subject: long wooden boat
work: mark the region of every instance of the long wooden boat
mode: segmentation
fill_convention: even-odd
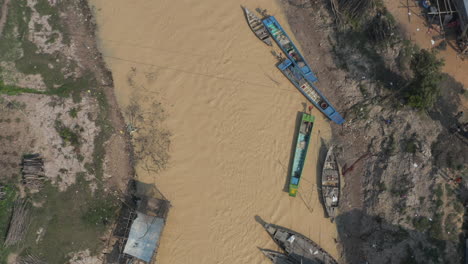
[[[314,74],[311,68],[305,60],[302,55],[284,30],[274,16],[269,16],[261,20],[262,22],[280,48],[286,55],[302,72],[307,80],[311,82],[317,81],[317,78]]]
[[[292,83],[311,103],[331,120],[338,124],[343,124],[345,120],[343,118],[329,102],[324,95],[322,95],[309,79],[305,78],[303,72],[289,59],[285,59],[277,65],[278,68]]]
[[[297,136],[296,145],[293,161],[291,174],[289,188],[289,195],[295,197],[297,193],[302,174],[302,172],[310,140],[315,117],[306,113],[302,113],[301,121]]]
[[[283,227],[267,223],[265,223],[264,227],[278,246],[282,248],[288,255],[289,257],[294,259],[300,263],[305,264],[338,264],[336,260],[318,245],[314,242],[308,238],[303,235],[296,232]]]
[[[245,7],[241,6],[244,11],[249,26],[256,36],[266,44],[270,46],[272,46],[272,42],[269,34],[259,17],[258,17],[252,12]]]
[[[286,255],[282,253],[266,249],[260,249],[260,250],[267,258],[271,260],[272,263],[277,264],[301,264],[301,263],[292,258],[291,258]]]
[[[332,221],[336,217],[339,203],[340,195],[340,173],[338,164],[335,156],[333,152],[333,147],[330,147],[327,153],[322,172],[321,185],[321,189],[324,206],[328,215]]]

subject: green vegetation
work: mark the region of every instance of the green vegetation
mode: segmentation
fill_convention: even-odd
[[[405,152],[414,154],[418,151],[420,143],[419,142],[416,138],[416,134],[414,134],[410,137],[412,138],[407,139],[404,143],[404,150]]]
[[[0,94],[13,95],[18,95],[24,93],[42,94],[45,93],[34,89],[26,88],[22,88],[9,85],[5,85],[1,79],[0,81]]]
[[[6,185],[2,190],[6,193],[4,199],[0,201],[0,246],[0,263],[6,263],[6,259],[9,253],[9,249],[4,247],[3,244],[5,238],[11,215],[12,211],[13,203],[16,196],[16,192],[15,188],[11,185]]]
[[[90,188],[89,183],[85,181],[83,177],[78,177],[76,183],[68,187],[67,191],[61,192],[55,187],[48,183],[40,194],[33,195],[34,200],[43,202],[43,207],[32,207],[32,215],[34,219],[31,224],[26,239],[23,254],[27,252],[38,256],[48,263],[66,263],[68,252],[75,252],[80,250],[89,249],[95,253],[100,248],[101,242],[97,238],[98,234],[102,233],[117,213],[119,202],[117,198],[104,192],[100,185],[94,193],[90,192]],[[44,228],[44,234],[40,243],[36,243],[37,236],[37,232],[40,228]]]
[[[436,57],[435,53],[423,49],[414,54],[411,62],[411,66],[414,76],[407,88],[405,92],[405,96],[408,101],[408,104],[418,109],[424,110],[432,107],[440,93],[439,88],[439,83],[443,80],[443,76],[441,73],[441,69],[444,64],[444,62]]]
[[[421,232],[428,230],[431,226],[431,221],[429,221],[428,217],[418,216],[420,217],[417,217],[413,218],[413,225],[416,229],[417,230]]]
[[[75,118],[76,118],[79,111],[80,110],[76,108],[72,108],[68,113],[69,113],[70,117]]]
[[[55,123],[55,128],[59,134],[62,139],[63,139],[65,143],[69,143],[77,149],[79,148],[80,144],[80,135],[75,131],[65,126],[60,120],[56,120]]]

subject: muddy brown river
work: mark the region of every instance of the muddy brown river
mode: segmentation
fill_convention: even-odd
[[[178,1],[160,0],[91,0],[97,17],[99,42],[107,64],[113,73],[117,99],[124,110],[132,99],[149,112],[154,102],[160,103],[168,117],[160,124],[171,132],[170,158],[166,168],[158,173],[149,172],[142,166],[137,167],[139,180],[156,185],[173,204],[157,255],[157,263],[225,263],[270,263],[257,248],[279,249],[253,217],[257,215],[267,221],[293,229],[311,238],[336,257],[336,226],[323,216],[323,209],[317,197],[316,172],[318,150],[322,139],[327,142],[330,136],[329,124],[318,110],[313,110],[316,120],[298,197],[292,199],[283,189],[288,173],[297,113],[303,110],[306,100],[275,67],[276,60],[270,50],[280,51],[278,47],[268,47],[256,38],[247,25],[240,5],[244,4],[251,9],[260,6],[275,15],[292,37],[292,34],[277,2],[264,0],[246,1],[229,0]]]

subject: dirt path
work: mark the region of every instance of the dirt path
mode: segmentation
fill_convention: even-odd
[[[1,8],[0,25],[0,39],[2,36],[2,34],[4,26],[5,25],[8,12],[8,7],[10,0],[5,0]]]
[[[116,0],[111,7],[105,0],[93,0],[99,29],[99,36],[104,56],[113,73],[117,99],[124,110],[134,98],[146,112],[156,103],[160,103],[168,117],[156,125],[168,128],[172,134],[168,167],[160,173],[147,172],[142,165],[137,167],[138,180],[156,184],[173,205],[158,253],[157,262],[166,263],[269,263],[256,247],[278,249],[268,235],[254,219],[257,214],[266,221],[285,226],[304,234],[314,240],[334,256],[338,255],[335,242],[336,226],[325,218],[317,196],[316,180],[318,156],[322,138],[327,144],[330,138],[329,122],[315,109],[316,122],[298,198],[291,198],[283,190],[288,173],[297,113],[303,110],[306,100],[275,67],[275,58],[270,54],[271,49],[258,40],[248,28],[240,6],[242,1],[223,1],[209,0],[202,3],[189,1],[145,0],[137,4],[123,0]],[[276,16],[288,32],[292,32],[279,5],[267,0],[256,0],[247,4],[249,8],[263,7]]]

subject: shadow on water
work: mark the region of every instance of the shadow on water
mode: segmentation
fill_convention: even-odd
[[[296,147],[297,138],[300,127],[300,125],[302,118],[302,112],[297,112],[295,123],[295,127],[294,134],[291,146],[289,165],[288,164],[287,175],[286,180],[283,188],[283,192],[289,192],[289,184],[291,176],[291,172],[294,160],[294,158]]]
[[[318,195],[319,200],[322,206],[324,217],[328,218],[328,215],[325,208],[322,193],[322,183],[321,179],[323,167],[327,152],[329,148],[323,138],[320,138],[320,145],[318,153],[318,157],[316,169],[316,183]]]

